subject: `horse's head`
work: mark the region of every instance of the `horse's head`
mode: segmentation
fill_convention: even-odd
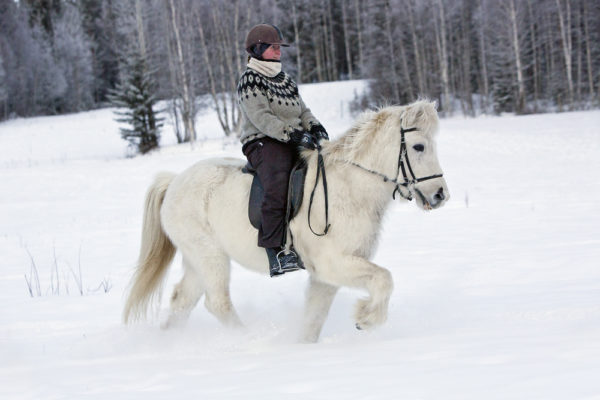
[[[350,130],[338,140],[324,145],[324,153],[332,157],[330,162],[344,161],[379,177],[387,182],[396,183],[396,193],[408,200],[414,198],[421,209],[429,210],[441,207],[450,197],[437,157],[435,142],[435,134],[438,128],[438,119],[435,103],[427,101],[418,101],[406,106],[389,106],[376,111],[368,111],[362,114]]]
[[[435,103],[426,101],[418,101],[406,106],[398,107],[389,107],[391,112],[386,125],[390,142],[395,144],[401,142],[398,161],[398,176],[397,180],[400,185],[398,189],[401,195],[406,198],[414,197],[419,207],[426,210],[439,208],[448,200],[450,196],[437,155],[435,138],[438,128],[438,118]]]

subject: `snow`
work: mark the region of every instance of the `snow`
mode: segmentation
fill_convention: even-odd
[[[167,310],[167,296],[182,274],[178,257],[170,269],[161,309],[155,319],[127,328],[120,323],[123,295],[138,253],[143,195],[155,174],[162,170],[181,171],[203,157],[242,156],[239,144],[221,138],[215,115],[206,111],[197,122],[203,141],[194,146],[176,144],[169,127],[165,127],[162,151],[143,157],[125,158],[127,144],[121,139],[110,108],[73,115],[12,120],[0,124],[0,314],[0,399],[162,399],[166,398],[249,399],[600,399],[600,208],[600,110],[539,115],[443,119],[438,139],[438,152],[452,197],[444,208],[427,213],[410,204],[394,204],[389,211],[374,262],[391,270],[395,284],[387,324],[371,332],[356,331],[352,318],[353,304],[363,293],[343,288],[337,296],[318,344],[296,344],[307,277],[302,271],[273,280],[233,265],[231,289],[233,301],[246,327],[240,331],[226,330],[199,303],[186,327],[165,331],[158,327]],[[352,81],[301,86],[302,97],[335,138],[353,123],[346,105],[365,83]],[[31,275],[30,253],[39,274],[41,296],[30,297],[25,278]],[[81,276],[84,295],[80,296],[74,276]]]

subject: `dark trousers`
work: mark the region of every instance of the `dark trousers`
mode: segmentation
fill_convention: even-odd
[[[290,173],[297,159],[297,150],[293,145],[280,142],[270,138],[262,138],[243,145],[243,152],[252,166],[256,170],[264,189],[264,198],[261,206],[262,222],[258,237],[258,246],[268,248],[282,246],[285,241],[285,221],[288,185]]]

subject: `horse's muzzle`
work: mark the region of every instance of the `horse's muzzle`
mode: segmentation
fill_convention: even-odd
[[[434,209],[439,207],[444,203],[448,196],[445,192],[443,187],[440,187],[437,192],[433,195],[431,200],[429,201],[429,205]]]

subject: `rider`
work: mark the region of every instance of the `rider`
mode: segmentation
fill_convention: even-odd
[[[247,68],[240,78],[238,84],[238,100],[242,114],[242,131],[240,139],[243,145],[242,150],[251,165],[256,171],[264,189],[264,198],[261,206],[262,222],[258,237],[258,246],[267,249],[271,277],[301,268],[296,253],[285,250],[285,218],[289,175],[297,159],[298,148],[317,149],[319,140],[328,139],[328,134],[304,103],[299,94],[297,85],[288,74],[281,70],[281,46],[288,47],[278,27],[268,24],[255,25],[249,32],[245,42],[246,51],[249,55]]]

